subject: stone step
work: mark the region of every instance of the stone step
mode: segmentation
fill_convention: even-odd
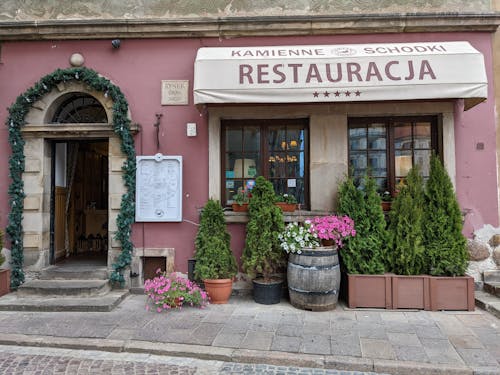
[[[491,270],[487,271],[484,271],[483,274],[483,279],[485,283],[496,282],[500,282],[500,270]]]
[[[483,290],[488,293],[500,298],[500,282],[491,282],[491,281],[487,283],[484,283]]]
[[[122,301],[130,294],[128,290],[119,289],[113,290],[103,296],[87,297],[69,297],[59,296],[55,297],[39,296],[19,296],[18,292],[5,295],[0,298],[0,311],[28,311],[51,312],[108,312],[113,310]]]
[[[43,280],[106,280],[109,278],[108,271],[106,267],[87,266],[60,267],[56,266],[52,266],[42,270],[39,278]]]
[[[500,298],[497,297],[485,292],[481,291],[475,291],[475,305],[489,312],[495,316],[500,319]]]
[[[84,297],[102,296],[111,290],[111,287],[108,280],[42,280],[38,279],[29,281],[21,285],[18,289],[17,293],[20,297],[31,296],[61,296]]]

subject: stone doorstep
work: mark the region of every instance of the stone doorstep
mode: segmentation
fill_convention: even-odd
[[[500,270],[486,270],[484,271],[483,272],[483,278],[485,283],[495,282],[500,283]]]
[[[104,295],[92,297],[69,297],[59,296],[55,297],[39,296],[34,296],[24,297],[20,296],[16,293],[10,293],[0,298],[0,311],[28,311],[51,312],[60,312],[64,311],[73,312],[107,312],[111,311],[117,306],[130,294],[128,290],[113,290]]]
[[[485,292],[481,291],[475,291],[475,304],[480,308],[490,313],[499,319],[500,319],[500,298]]]
[[[112,289],[108,280],[56,280],[44,280],[38,279],[26,282],[19,287],[17,292],[19,297],[36,296],[60,296],[83,297],[92,297],[106,294]]]
[[[108,271],[105,267],[90,269],[80,268],[70,269],[58,267],[50,267],[43,270],[40,275],[39,279],[44,280],[105,280],[109,279]]]
[[[500,282],[485,282],[483,286],[483,290],[488,293],[492,295],[500,298]]]

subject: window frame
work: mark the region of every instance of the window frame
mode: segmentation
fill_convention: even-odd
[[[310,119],[306,117],[288,119],[284,118],[270,119],[220,119],[221,130],[220,147],[220,166],[221,174],[220,178],[221,182],[220,192],[221,202],[223,202],[223,206],[230,207],[227,205],[226,188],[225,164],[226,152],[226,128],[233,126],[244,127],[246,126],[259,127],[260,131],[260,148],[259,152],[261,163],[259,167],[262,176],[269,180],[269,156],[270,152],[268,142],[269,128],[275,126],[288,126],[301,125],[306,132],[304,144],[304,202],[301,206],[301,209],[309,210],[310,206],[310,166],[309,162],[310,158]]]
[[[443,136],[442,123],[442,119],[440,115],[416,115],[412,116],[384,116],[364,117],[348,116],[347,121],[348,126],[347,139],[349,175],[353,172],[350,163],[351,150],[350,146],[349,131],[352,128],[363,128],[367,129],[369,124],[376,123],[384,123],[386,132],[387,184],[387,190],[394,196],[396,191],[395,158],[395,153],[396,149],[394,132],[397,127],[394,123],[406,122],[412,124],[412,145],[415,139],[413,131],[415,123],[424,122],[429,122],[431,126],[431,145],[430,149],[436,153],[442,161],[443,155],[443,146],[442,142]],[[415,150],[422,149],[412,146],[412,166],[415,160],[414,155]],[[367,161],[369,154],[367,149]]]

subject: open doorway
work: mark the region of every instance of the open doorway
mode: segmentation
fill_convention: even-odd
[[[52,145],[52,169],[51,240],[50,263],[57,264],[70,259],[97,265],[107,265],[108,237],[108,154],[109,142],[105,140],[74,140],[54,141]]]

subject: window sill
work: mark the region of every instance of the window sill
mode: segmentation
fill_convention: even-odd
[[[324,211],[313,211],[301,210],[297,210],[293,212],[284,212],[283,214],[284,222],[302,222],[308,218],[311,218],[317,216],[323,216],[332,215],[332,212]],[[234,212],[230,210],[226,210],[224,213],[226,223],[247,223],[249,218],[248,216],[248,212]]]

